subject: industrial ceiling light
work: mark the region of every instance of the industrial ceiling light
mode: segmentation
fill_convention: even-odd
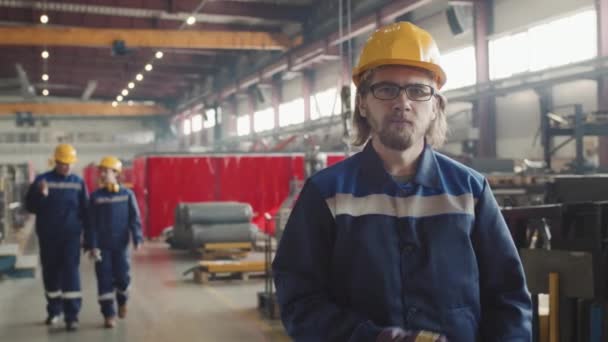
[[[187,18],[186,22],[188,25],[192,25],[195,24],[196,20],[197,19],[193,16],[191,16]]]
[[[141,74],[137,74],[136,76],[136,80],[138,81],[142,81],[143,79],[143,75]]]
[[[128,83],[128,87],[129,89],[133,89],[135,85],[133,82],[129,82],[131,83]]]
[[[49,56],[49,52],[46,50],[44,50],[41,54],[41,55],[43,59],[47,59]]]
[[[116,99],[119,103],[120,102],[123,100],[123,96],[119,95],[116,97]]]
[[[146,72],[147,71],[151,71],[153,68],[151,64],[147,64],[145,67]]]
[[[47,89],[43,89],[42,94],[44,95],[42,96],[47,96],[49,95],[49,91]]]
[[[163,58],[163,54],[164,55],[162,51],[157,51],[155,55],[156,58],[159,59]]]
[[[123,89],[121,93],[123,96],[127,96],[129,93],[130,92],[126,89]]]
[[[40,22],[43,24],[47,24],[49,20],[49,17],[45,14],[44,14],[40,16]]]
[[[117,107],[118,103],[117,101],[113,101],[112,103],[112,107]]]
[[[41,77],[42,80],[44,81],[48,81],[49,79],[49,78],[48,74],[43,74]]]

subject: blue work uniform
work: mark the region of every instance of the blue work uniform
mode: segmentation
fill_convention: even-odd
[[[273,262],[273,270],[282,320],[290,336],[297,341],[374,341],[383,328],[388,327],[430,331],[445,335],[450,342],[531,341],[531,298],[527,289],[522,265],[512,238],[485,177],[426,146],[419,159],[416,173],[411,181],[399,185],[385,169],[382,161],[370,142],[363,151],[310,177],[302,190],[290,216]]]
[[[26,197],[26,207],[29,212],[36,214],[36,221],[35,228],[39,241],[43,278],[47,301],[47,312],[50,317],[59,316],[63,311],[65,322],[77,322],[81,304],[81,289],[79,267],[80,261],[81,235],[87,224],[88,193],[85,184],[81,178],[75,175],[63,176],[54,171],[38,175],[28,191]],[[44,180],[48,184],[49,194],[45,197],[39,189],[39,184]]]
[[[104,317],[115,317],[114,297],[119,305],[125,305],[127,301],[130,282],[129,270],[130,266],[128,246],[131,239],[134,245],[139,245],[143,241],[139,211],[135,197],[130,189],[121,187],[117,192],[112,192],[105,188],[98,189],[90,195],[90,230],[85,233],[88,248],[92,249],[96,248],[101,250],[101,261],[96,262],[95,266],[98,286],[98,298]]]

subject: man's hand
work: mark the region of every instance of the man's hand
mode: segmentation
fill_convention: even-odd
[[[419,340],[438,342],[448,342],[446,337],[437,333],[421,330],[417,330],[413,331],[409,330],[404,330],[398,327],[390,327],[383,329],[376,339],[376,342],[411,342]]]
[[[381,332],[376,339],[376,342],[404,342],[407,336],[408,336],[404,330],[398,327],[391,327],[387,328],[384,328]]]
[[[95,261],[96,262],[100,262],[102,259],[101,253],[100,249],[95,248],[88,251],[89,257],[90,259]]]
[[[41,180],[38,185],[38,187],[40,191],[43,195],[43,196],[47,197],[49,194],[49,190],[48,185],[46,181],[47,180]]]

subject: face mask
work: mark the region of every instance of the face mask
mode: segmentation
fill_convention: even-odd
[[[115,193],[119,192],[120,188],[120,185],[117,183],[109,183],[105,185],[105,188],[110,192]]]

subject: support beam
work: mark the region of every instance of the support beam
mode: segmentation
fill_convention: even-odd
[[[87,68],[75,67],[71,69],[65,66],[48,67],[46,72],[50,77],[49,82],[53,82],[59,80],[70,80],[84,85],[85,80],[94,79],[103,84],[110,83],[123,83],[119,86],[124,87],[131,81],[137,82],[137,85],[145,84],[145,81],[161,84],[170,83],[189,85],[188,79],[180,75],[153,72],[149,73],[143,73],[144,78],[144,82],[138,82],[134,80],[135,72],[126,75],[119,70],[109,71],[111,70],[96,70]],[[32,65],[26,71],[39,82],[40,76],[44,71],[41,67]]]
[[[223,137],[223,128],[224,122],[223,113],[221,108],[218,103],[214,103],[213,106],[215,118],[215,125],[213,128],[213,139],[214,141],[218,141],[222,139]],[[208,141],[208,144],[212,143]]]
[[[98,29],[75,27],[0,27],[0,45],[56,46],[109,47],[116,41],[124,41],[127,47],[186,48],[197,49],[270,50],[284,50],[290,47],[290,39],[285,35],[277,33],[241,31],[200,31],[117,29]]]
[[[21,84],[19,79],[17,78],[0,78],[0,88],[9,87],[17,87]]]
[[[142,116],[165,115],[171,112],[166,108],[156,105],[152,106],[137,104],[130,106],[122,104],[114,108],[110,103],[98,102],[49,102],[45,103],[23,102],[21,103],[0,103],[0,116],[7,115],[13,115],[17,112],[29,112],[35,115],[60,115],[83,116]]]
[[[549,135],[550,123],[547,115],[552,109],[553,111],[554,104],[552,87],[546,87],[535,90],[539,97],[539,101],[541,134],[541,140],[543,147],[543,154],[545,163],[547,168],[551,169],[552,160],[551,156],[553,148],[553,139],[550,139]]]
[[[272,105],[274,112],[274,127],[279,129],[280,117],[279,107],[282,102],[282,89],[280,81],[281,80],[276,78],[272,80],[271,88],[272,96]]]
[[[114,60],[108,56],[107,58],[94,58],[83,56],[76,60],[72,58],[55,58],[49,64],[49,68],[63,68],[97,70],[104,72],[110,71],[135,74],[143,71],[148,58],[142,58],[134,62],[119,60]],[[213,60],[196,62],[192,61],[187,63],[181,62],[168,62],[163,61],[154,65],[154,73],[169,74],[197,74],[214,72],[223,61],[217,62]],[[40,68],[40,56],[9,55],[3,54],[0,50],[0,70],[6,69],[1,66],[14,65],[16,62],[22,64],[27,71],[30,65]]]
[[[50,1],[46,2],[19,0],[0,0],[0,7],[25,8],[31,8],[39,11],[44,10],[49,13],[55,13],[83,15],[112,16],[179,21],[183,21],[188,16],[200,5],[201,0],[172,0],[168,3],[164,1],[147,1],[143,7],[138,3],[132,3],[128,2],[122,6],[116,6],[116,1],[110,0],[98,0],[89,5],[86,0]],[[237,17],[241,19],[261,19],[283,21],[304,21],[310,13],[310,5],[277,4],[258,2],[236,1],[223,1],[207,1],[199,12],[195,14],[197,21],[212,21],[218,17]]]
[[[474,33],[476,62],[477,84],[483,84],[490,81],[489,72],[489,51],[488,36],[492,29],[493,25],[492,15],[493,7],[493,0],[475,1],[474,10]],[[496,157],[496,102],[494,97],[490,96],[485,96],[474,102],[473,106],[474,126],[479,128],[480,136],[477,146],[477,156],[489,158]]]
[[[81,99],[84,101],[88,101],[91,97],[97,87],[97,81],[93,80],[89,80],[91,81],[88,81],[87,85],[82,95]]]
[[[32,86],[30,82],[27,74],[23,67],[19,64],[15,64],[16,69],[18,78],[20,82],[21,88],[21,92],[23,97],[28,98],[32,97],[36,95],[35,90]]]
[[[394,22],[396,18],[411,12],[427,4],[431,3],[432,0],[393,0],[376,12],[359,19],[352,23],[352,29],[350,34],[344,34],[340,36],[338,31],[329,36],[330,45],[335,45],[374,30],[384,25]]]
[[[313,71],[309,70],[305,70],[302,75],[302,93],[304,104],[304,119],[307,123],[311,118],[311,103],[310,98],[314,88],[314,75]]]
[[[344,55],[341,59],[341,65],[342,71],[341,69],[342,81],[342,86],[350,85],[352,81],[352,64],[347,55]],[[353,97],[356,94],[352,94]]]
[[[598,27],[598,55],[601,57],[608,57],[608,0],[597,0],[596,2],[597,23]],[[608,75],[603,75],[598,77],[597,97],[598,101],[597,105],[598,111],[608,111]],[[608,137],[599,137],[599,165],[601,169],[608,169]]]
[[[242,17],[251,17],[270,20],[293,21],[303,22],[307,18],[310,13],[310,6],[297,6],[284,4],[280,5],[268,3],[256,2],[230,1],[207,1],[200,12],[210,15],[224,15]]]
[[[224,132],[223,137],[232,137],[237,135],[237,102],[236,97],[231,97],[230,99],[226,99],[222,107],[222,118],[223,122]]]
[[[302,57],[309,56],[311,59],[315,54],[315,50],[322,54],[328,52],[327,50],[332,48],[347,40],[374,30],[384,23],[392,22],[396,18],[412,11],[424,5],[428,4],[433,0],[395,0],[389,2],[379,10],[371,14],[357,20],[352,23],[352,30],[350,34],[341,36],[337,30],[330,34],[326,37],[306,45],[300,46],[292,50],[285,56],[273,63],[264,67],[261,75],[265,79],[269,79],[273,76],[279,73],[287,73],[299,68],[298,61],[306,63],[308,59]],[[237,92],[239,88],[234,86],[253,77],[259,78],[259,73],[257,72],[253,75],[248,75],[237,81],[231,80],[225,86],[217,95],[220,100]],[[254,83],[262,80],[257,79]]]
[[[248,106],[249,112],[248,114],[250,118],[250,134],[254,134],[255,132],[254,127],[255,129],[255,115],[254,115],[257,110],[257,101],[254,93],[250,90],[247,91]]]

